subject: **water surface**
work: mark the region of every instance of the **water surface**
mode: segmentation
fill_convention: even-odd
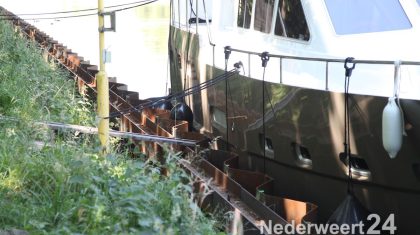
[[[165,95],[169,74],[167,64],[167,42],[169,26],[169,0],[161,0],[152,4],[124,11],[117,12],[117,32],[106,32],[105,46],[111,53],[111,62],[105,66],[109,77],[117,77],[118,82],[126,83],[129,89],[139,93],[140,98]],[[26,20],[77,53],[93,64],[99,65],[98,26],[97,15],[77,18],[38,20]],[[35,13],[52,12],[87,9],[97,7],[97,1],[75,0],[40,0],[36,1],[22,0],[0,0],[0,5],[17,14],[22,13]],[[135,0],[105,0],[105,6],[136,2]],[[24,19],[41,17],[39,16],[19,16]],[[42,17],[53,17],[57,15],[47,15]],[[91,12],[84,12],[80,14],[93,13]]]

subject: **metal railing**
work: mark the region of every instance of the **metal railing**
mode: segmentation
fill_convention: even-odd
[[[314,57],[292,56],[286,55],[272,54],[268,53],[267,55],[272,58],[286,59],[290,59],[308,61],[324,62],[329,63],[344,63],[346,59],[321,58],[323,57]],[[395,61],[385,60],[359,60],[355,59],[352,63],[363,64],[376,64],[387,65],[387,64],[391,65],[395,63]],[[237,49],[230,47],[230,51],[242,53],[250,55],[255,55],[260,56],[262,53],[255,52],[238,49]],[[420,65],[420,61],[401,61],[401,65]]]
[[[134,140],[143,141],[150,141],[160,143],[174,144],[179,145],[193,147],[197,147],[197,141],[186,139],[167,137],[160,136],[158,135],[142,134],[130,132],[124,132],[120,131],[110,130],[109,134],[113,137],[124,138],[129,138]],[[38,126],[42,127],[46,127],[53,130],[65,130],[83,133],[86,134],[98,134],[98,128],[94,127],[85,126],[54,122],[41,122],[32,122],[32,124]],[[0,122],[20,122],[23,121],[17,118],[2,116],[0,114]]]
[[[245,54],[247,55],[248,65],[248,76],[251,77],[251,57],[252,55],[261,57],[263,53],[270,58],[278,58],[280,61],[279,67],[280,71],[280,84],[284,83],[283,82],[283,60],[285,59],[302,61],[323,62],[325,63],[325,89],[328,90],[329,88],[329,63],[345,63],[345,59],[331,58],[315,57],[293,56],[289,55],[271,54],[267,52],[261,52],[261,53],[239,49],[233,48],[229,46],[229,51]],[[361,64],[384,65],[395,65],[395,74],[401,65],[411,65],[420,66],[420,61],[399,61],[397,66],[397,61],[385,60],[364,60],[354,59],[352,63],[357,64]]]

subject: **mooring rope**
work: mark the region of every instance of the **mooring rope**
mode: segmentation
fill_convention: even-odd
[[[353,194],[352,175],[352,161],[350,143],[350,124],[349,101],[349,97],[350,99],[349,90],[349,84],[353,69],[354,69],[356,64],[352,62],[354,61],[354,59],[353,57],[347,57],[344,64],[345,72],[344,95],[345,96],[344,105],[344,136],[345,134],[344,143],[344,153],[348,160],[348,193]],[[352,64],[350,67],[349,64]]]
[[[155,100],[149,101],[143,104],[127,109],[111,113],[108,118],[112,118],[117,117],[134,112],[142,112],[140,111],[146,108],[149,108],[160,105],[170,100],[178,100],[187,96],[198,93],[205,89],[207,89],[215,85],[221,81],[226,80],[231,77],[232,77],[238,73],[238,68],[235,68],[221,75],[207,81],[194,86],[174,94],[168,95],[170,96],[159,97]],[[234,64],[239,67],[238,63]]]

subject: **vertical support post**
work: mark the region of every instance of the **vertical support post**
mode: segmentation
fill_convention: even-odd
[[[180,6],[181,8],[180,1],[182,0],[178,0],[178,28],[181,29],[181,13]]]
[[[190,14],[192,13],[188,14],[188,4],[189,6],[188,1],[190,0],[185,0],[185,13],[186,11],[185,16],[185,25],[188,30],[188,34],[189,33],[189,29],[190,25],[189,22],[188,15],[192,15]],[[193,10],[191,7],[191,11]]]
[[[248,69],[248,76],[251,77],[251,55],[252,54],[248,53],[248,67],[247,65]]]
[[[196,0],[196,11],[195,9],[196,15],[196,33],[198,36],[198,26],[199,22],[198,11],[198,0]]]
[[[100,70],[96,76],[97,84],[97,91],[98,95],[97,102],[98,107],[97,109],[99,121],[98,128],[98,133],[102,152],[106,154],[109,150],[109,118],[108,120],[109,112],[109,87],[108,78],[105,69],[105,50],[104,46],[105,42],[104,27],[104,5],[103,0],[98,0],[98,4],[99,40],[99,46],[100,60],[99,62],[100,66]]]
[[[226,150],[229,151],[229,127],[228,108],[228,84],[228,79],[225,79],[225,110],[226,128],[226,141],[227,143]],[[227,73],[227,70],[229,58],[231,53],[231,49],[230,46],[226,46],[224,49],[225,57],[225,73]]]
[[[171,19],[172,19],[171,21],[171,25],[169,26],[175,26],[175,4],[174,0],[171,0],[170,4],[171,10]]]
[[[283,67],[282,69],[283,65],[283,61],[281,56],[280,59],[280,66],[279,64],[280,72],[280,84],[283,84]]]
[[[326,78],[325,81],[325,90],[328,91],[329,89],[329,63],[327,60],[326,65],[325,71],[326,69],[325,78]]]

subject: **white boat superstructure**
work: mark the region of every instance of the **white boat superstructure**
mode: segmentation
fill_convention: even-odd
[[[318,61],[304,61],[297,59],[282,59],[282,78],[280,82],[280,58],[270,58],[266,79],[271,82],[307,88],[343,92],[343,63],[329,63],[328,68],[322,59],[344,59],[350,56],[358,60],[373,60],[375,65],[359,63],[353,74],[350,89],[350,93],[389,97],[393,95],[394,87],[394,65],[389,63],[393,61],[419,61],[420,45],[420,6],[415,0],[397,1],[355,1],[339,1],[318,1],[302,0],[300,6],[299,1],[286,1],[282,0],[270,1],[192,1],[174,1],[172,24],[190,32],[200,34],[200,62],[223,69],[225,65],[223,47],[228,46],[250,52],[261,53],[266,51],[273,55],[292,56],[310,58],[323,58]],[[402,65],[399,97],[420,100],[420,66]],[[231,56],[232,61],[243,61],[246,76],[262,80],[262,70],[259,56],[245,53],[235,54]],[[278,29],[282,25],[278,15],[287,4],[292,4],[290,12],[280,14],[290,14],[293,21],[300,16],[303,23],[298,29],[308,28],[299,33],[292,29],[290,35]],[[195,16],[195,12],[190,11],[190,6],[197,7],[197,17],[204,20],[200,23],[188,23],[189,19]],[[241,4],[253,8],[248,16],[240,15]],[[248,25],[244,24],[239,27],[240,17],[247,18]],[[255,23],[263,20],[264,28]],[[263,12],[260,16],[256,11],[263,8]],[[214,55],[211,43],[215,44]],[[363,12],[359,14],[355,18],[355,12]],[[291,20],[284,16],[284,21]],[[292,11],[298,12],[297,17]]]

